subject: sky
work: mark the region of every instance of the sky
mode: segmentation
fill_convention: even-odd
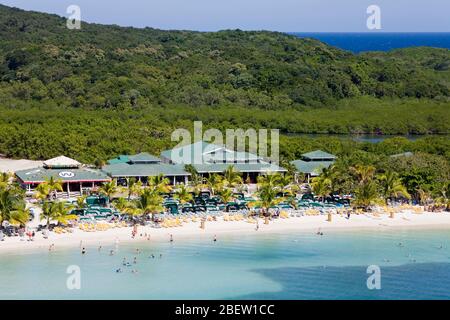
[[[226,29],[258,30],[268,30],[286,32],[444,32],[450,32],[450,0],[128,0],[124,1],[108,0],[0,0],[0,4],[31,10],[53,13],[63,16],[69,16],[66,12],[68,5],[78,5],[81,10],[81,17],[83,21],[126,26],[206,31],[214,31]],[[380,7],[381,30],[371,30],[367,29],[367,8],[372,4]]]

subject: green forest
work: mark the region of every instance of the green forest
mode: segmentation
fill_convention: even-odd
[[[175,145],[169,138],[175,128],[191,129],[193,120],[202,120],[205,128],[276,128],[281,130],[280,148],[282,164],[288,166],[288,161],[298,159],[303,152],[319,149],[336,154],[344,168],[355,164],[376,165],[380,170],[395,169],[422,181],[422,186],[438,180],[440,184],[450,179],[450,145],[448,136],[433,135],[414,141],[395,137],[377,144],[365,143],[333,137],[309,138],[298,136],[303,133],[334,134],[449,134],[450,127],[450,50],[424,47],[355,54],[329,46],[319,41],[275,32],[230,30],[215,32],[167,31],[148,28],[137,29],[117,26],[82,23],[81,31],[66,29],[66,19],[55,15],[25,11],[0,5],[0,154],[13,158],[45,159],[62,154],[87,163],[101,163],[120,154],[128,154],[144,151],[156,154]],[[390,158],[392,154],[410,151],[415,155],[405,158]]]

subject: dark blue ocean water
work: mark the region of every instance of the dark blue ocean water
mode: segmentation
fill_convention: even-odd
[[[388,51],[393,49],[409,47],[424,46],[444,48],[450,49],[450,33],[290,33],[297,36],[313,38],[339,48],[357,53],[365,51]]]

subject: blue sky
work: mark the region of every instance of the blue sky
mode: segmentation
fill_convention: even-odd
[[[366,10],[369,5],[378,5],[381,9],[382,32],[450,32],[450,0],[128,0],[124,1],[106,0],[0,0],[0,3],[29,10],[55,13],[67,17],[66,8],[73,3],[81,8],[82,21],[140,27],[146,26],[163,29],[181,29],[207,31],[239,28],[245,30],[265,30],[301,32],[364,32],[369,31],[366,26],[367,15]]]

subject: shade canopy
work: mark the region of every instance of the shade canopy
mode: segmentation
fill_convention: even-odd
[[[81,163],[73,159],[69,158],[65,156],[58,156],[60,157],[53,158],[45,161],[44,163],[44,167],[49,168],[77,168],[81,166]]]

